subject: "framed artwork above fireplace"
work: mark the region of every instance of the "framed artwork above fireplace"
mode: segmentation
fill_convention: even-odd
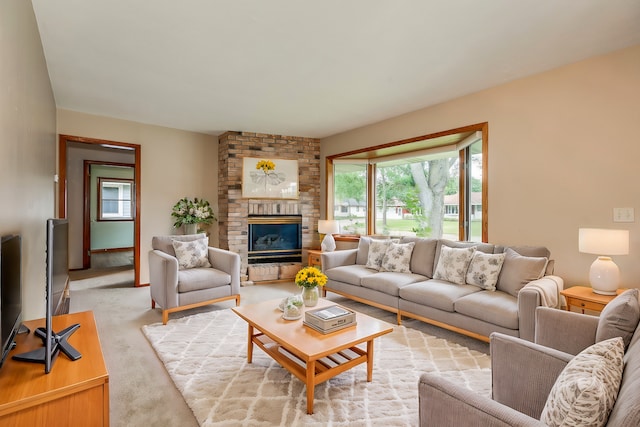
[[[244,157],[243,161],[242,184],[242,197],[249,198],[298,199],[298,161],[264,157],[260,158],[250,157]]]

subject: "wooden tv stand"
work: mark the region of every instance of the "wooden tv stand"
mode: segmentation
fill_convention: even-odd
[[[82,357],[76,361],[71,361],[63,353],[59,354],[49,374],[44,374],[44,364],[15,361],[12,356],[42,347],[42,340],[34,336],[34,330],[38,327],[44,327],[44,319],[23,322],[30,330],[29,334],[16,335],[16,348],[11,351],[0,370],[0,426],[34,426],[38,425],[57,426],[109,426],[109,398],[108,375],[101,348],[94,317],[91,311],[58,316],[53,317],[53,331],[59,331],[77,322],[81,326],[69,338],[69,343],[81,353]]]

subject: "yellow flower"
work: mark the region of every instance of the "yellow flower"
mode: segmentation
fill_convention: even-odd
[[[297,273],[295,279],[295,283],[300,287],[311,288],[319,286],[321,287],[325,285],[327,281],[327,276],[318,269],[314,267],[309,266],[302,269]]]
[[[269,171],[275,170],[275,163],[269,160],[260,160],[256,165],[256,169],[261,170],[266,173]]]

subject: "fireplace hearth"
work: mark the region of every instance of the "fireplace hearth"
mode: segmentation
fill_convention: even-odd
[[[263,216],[255,215],[248,216],[248,264],[280,262],[300,262],[302,257],[302,215],[267,215]]]

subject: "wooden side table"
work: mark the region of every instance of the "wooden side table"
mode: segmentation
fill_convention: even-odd
[[[321,258],[322,250],[318,250],[310,249],[306,252],[308,252],[308,266],[316,266],[320,268],[322,267],[322,263]]]
[[[618,289],[617,295],[602,295],[594,293],[591,287],[581,286],[576,286],[560,291],[561,295],[565,296],[567,303],[566,311],[571,311],[572,306],[581,309],[583,314],[585,310],[600,312],[604,309],[606,305],[618,295],[627,289]]]

